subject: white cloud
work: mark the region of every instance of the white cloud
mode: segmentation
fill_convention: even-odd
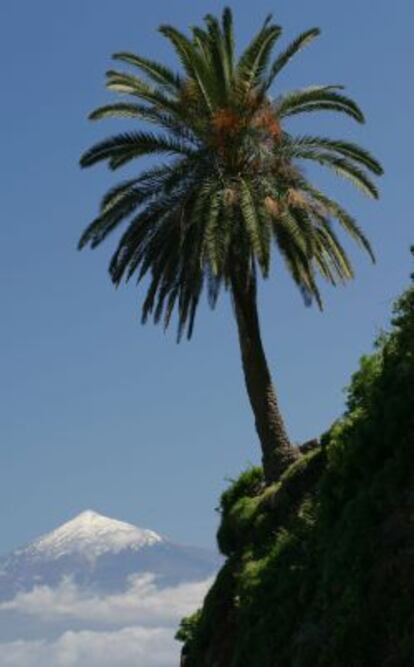
[[[32,619],[36,632],[42,639],[26,641],[22,631],[12,636],[21,638],[17,641],[0,641],[0,667],[174,667],[179,664],[180,645],[174,640],[175,632],[181,618],[193,612],[200,606],[212,581],[185,583],[169,588],[158,588],[155,575],[147,574],[131,577],[126,592],[109,595],[101,595],[84,592],[70,579],[64,579],[56,589],[45,586],[37,586],[32,591],[19,593],[13,600],[0,604],[1,619],[14,619],[15,627],[24,627],[23,619]],[[55,639],[44,639],[45,635]]]
[[[75,632],[67,631],[56,640],[51,642],[43,640],[33,641],[18,641],[0,644],[0,667],[174,667],[179,661],[179,645],[174,640],[170,629],[160,628],[127,627],[121,630],[109,632],[95,632],[87,631]]]
[[[104,596],[83,592],[69,579],[64,579],[56,589],[45,586],[38,586],[29,592],[21,592],[12,600],[0,604],[0,612],[16,612],[36,617],[41,620],[48,621],[64,618],[117,627],[133,624],[148,627],[176,626],[180,619],[199,607],[212,581],[185,583],[169,588],[158,589],[155,577],[149,574],[131,577],[129,587],[126,592]]]

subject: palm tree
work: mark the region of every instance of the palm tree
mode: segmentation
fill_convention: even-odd
[[[317,136],[294,136],[281,125],[292,116],[317,111],[339,111],[361,123],[365,120],[357,104],[343,94],[341,85],[318,85],[271,97],[270,91],[279,73],[299,51],[321,33],[316,27],[299,35],[278,57],[271,56],[282,29],[269,17],[241,55],[236,58],[232,12],[226,7],[220,21],[212,15],[206,16],[202,27],[194,27],[189,37],[169,25],[162,25],[159,30],[171,43],[180,61],[181,73],[176,73],[164,65],[128,52],[116,53],[113,58],[132,67],[134,71],[107,71],[107,88],[122,95],[121,101],[98,108],[90,116],[91,120],[113,117],[133,118],[156,126],[156,132],[141,129],[116,135],[96,144],[81,157],[82,168],[105,160],[113,171],[140,157],[165,155],[164,160],[113,187],[104,195],[98,215],[81,236],[79,247],[99,245],[123,223],[128,223],[109,265],[110,276],[115,285],[134,276],[139,281],[147,275],[147,290],[142,309],[143,323],[150,316],[167,327],[175,311],[178,321],[178,340],[184,332],[191,338],[197,308],[204,286],[211,306],[215,306],[221,288],[230,292],[237,324],[245,381],[260,441],[266,482],[274,481],[299,454],[289,441],[262,344],[257,305],[258,277],[268,278],[273,247],[277,248],[307,302],[314,300],[322,306],[316,279],[318,273],[335,286],[353,277],[352,265],[333,228],[333,219],[373,257],[368,241],[349,213],[304,177],[298,165],[300,160],[311,160],[350,180],[370,197],[378,198],[378,191],[367,173],[382,174],[381,165],[364,149],[353,143]]]

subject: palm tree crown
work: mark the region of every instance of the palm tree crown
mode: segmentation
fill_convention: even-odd
[[[138,131],[120,134],[99,143],[82,155],[81,164],[86,167],[107,159],[110,169],[116,169],[142,156],[164,154],[169,159],[112,188],[103,198],[100,213],[83,234],[79,245],[97,246],[122,222],[129,221],[110,264],[110,274],[115,284],[136,275],[138,281],[148,276],[148,287],[142,310],[143,322],[150,316],[168,326],[174,311],[178,314],[178,338],[185,331],[191,337],[198,304],[204,285],[213,308],[222,286],[231,292],[237,326],[245,382],[261,446],[265,482],[275,482],[300,453],[289,441],[262,343],[257,305],[257,275],[268,277],[273,246],[278,248],[292,277],[307,301],[321,301],[316,279],[318,273],[335,285],[353,277],[352,266],[333,228],[334,219],[373,256],[368,241],[352,218],[340,205],[309,182],[299,169],[300,160],[311,160],[347,178],[374,199],[379,195],[368,173],[382,174],[380,164],[365,150],[353,143],[316,136],[293,136],[281,126],[286,117],[316,111],[337,111],[363,122],[362,111],[337,85],[316,86],[287,93],[272,99],[269,92],[277,76],[294,55],[320,34],[316,28],[304,32],[274,59],[271,52],[282,31],[269,17],[240,57],[236,58],[231,10],[225,8],[221,22],[209,14],[202,27],[193,28],[190,38],[167,24],[159,30],[170,40],[182,64],[180,75],[161,64],[128,52],[116,53],[114,58],[139,70],[134,74],[112,70],[107,73],[109,89],[127,96],[126,100],[99,108],[90,115],[92,119],[119,116],[134,118],[154,124],[158,132]]]
[[[334,219],[373,256],[367,240],[349,213],[305,178],[298,165],[301,160],[311,160],[354,182],[367,196],[377,198],[378,192],[368,174],[381,175],[381,166],[368,151],[353,143],[316,136],[293,136],[283,128],[283,121],[294,115],[318,111],[342,112],[361,123],[365,120],[359,107],[336,85],[313,86],[273,97],[269,93],[277,76],[293,56],[320,34],[316,27],[303,33],[275,58],[271,56],[282,29],[269,17],[240,57],[236,58],[231,10],[225,8],[221,21],[208,14],[202,28],[194,27],[189,38],[170,25],[160,26],[160,32],[171,42],[179,58],[182,71],[178,74],[158,62],[127,52],[114,54],[114,59],[131,66],[136,73],[113,70],[107,72],[107,88],[123,96],[122,101],[99,108],[89,118],[128,117],[156,125],[157,133],[143,130],[121,133],[95,145],[80,159],[83,168],[105,160],[113,171],[142,156],[163,154],[169,159],[112,188],[103,198],[99,214],[84,232],[79,245],[97,247],[119,224],[129,221],[110,264],[110,275],[115,284],[134,275],[140,280],[148,274],[150,278],[142,312],[144,322],[151,313],[157,323],[161,318],[167,327],[174,309],[178,312],[179,336],[186,330],[190,338],[202,288],[206,285],[210,304],[215,306],[221,286],[234,290],[235,278],[245,283],[256,278],[257,271],[265,278],[269,273],[272,247],[278,247],[292,277],[306,298],[321,300],[316,281],[318,272],[334,285],[352,278],[352,266],[332,226]]]

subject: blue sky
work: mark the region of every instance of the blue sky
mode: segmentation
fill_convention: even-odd
[[[216,501],[226,482],[248,464],[259,461],[257,441],[243,385],[235,328],[228,299],[224,297],[213,314],[202,305],[193,341],[176,346],[173,330],[165,335],[160,328],[139,325],[139,301],[142,293],[132,285],[115,291],[106,274],[113,241],[98,251],[77,253],[76,244],[81,231],[95,213],[100,194],[123,175],[111,175],[103,166],[83,173],[78,166],[78,157],[87,146],[115,129],[126,129],[128,123],[88,123],[86,113],[111,97],[103,88],[103,74],[110,64],[110,53],[129,49],[174,64],[174,56],[155,29],[161,22],[171,22],[182,28],[199,21],[206,12],[221,10],[224,4],[218,1],[189,3],[154,0],[150,3],[127,0],[73,0],[69,2],[2,0],[0,11],[2,87],[1,123],[2,151],[0,250],[1,327],[0,424],[0,553],[19,545],[89,507],[127,521],[150,527],[183,542],[212,546],[217,522]],[[414,101],[412,82],[414,5],[408,0],[346,3],[296,0],[233,2],[240,44],[244,44],[270,10],[285,29],[284,41],[314,24],[322,28],[322,37],[288,67],[279,83],[282,89],[317,83],[344,83],[366,113],[367,125],[359,126],[344,117],[337,119],[324,115],[295,122],[294,128],[358,140],[375,152],[386,168],[380,203],[368,202],[350,188],[319,173],[318,179],[356,215],[374,244],[379,262],[374,267],[356,247],[351,249],[357,272],[356,282],[344,289],[323,288],[325,312],[305,308],[276,256],[272,280],[263,286],[260,296],[264,339],[292,439],[299,442],[323,432],[343,409],[343,389],[363,352],[369,351],[374,337],[388,321],[391,303],[407,283],[411,265],[408,247],[414,240],[412,217],[412,165]]]

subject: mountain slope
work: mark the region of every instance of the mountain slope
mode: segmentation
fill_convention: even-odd
[[[103,516],[91,510],[87,510],[46,535],[0,559],[0,602],[9,599],[20,592],[28,591],[37,586],[57,587],[63,579],[70,578],[79,588],[101,592],[122,591],[128,587],[131,575],[150,573],[164,586],[205,579],[215,571],[219,564],[219,557],[213,552],[197,548],[177,545],[151,530],[139,528],[130,524]]]

